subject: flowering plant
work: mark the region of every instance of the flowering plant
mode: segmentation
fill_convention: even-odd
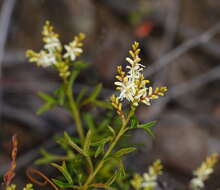
[[[90,96],[86,97],[83,101],[84,94],[80,93],[77,98],[73,91],[73,85],[80,71],[85,65],[82,61],[76,61],[76,58],[80,56],[82,52],[83,40],[85,36],[84,33],[74,37],[74,40],[67,45],[62,46],[57,34],[53,30],[53,28],[47,20],[43,32],[44,49],[37,53],[31,50],[26,51],[30,62],[36,62],[38,66],[47,67],[52,66],[58,71],[60,76],[63,80],[63,82],[58,90],[58,97],[49,95],[41,92],[40,95],[46,102],[44,106],[37,113],[41,113],[57,105],[67,108],[74,119],[79,139],[74,139],[65,131],[64,136],[59,138],[58,143],[67,149],[67,156],[52,155],[43,150],[43,157],[36,163],[44,163],[49,162],[62,161],[62,164],[52,163],[51,165],[59,170],[64,176],[64,180],[53,179],[54,184],[59,188],[71,188],[87,190],[91,188],[100,187],[108,189],[115,185],[116,180],[125,174],[122,157],[127,154],[134,151],[135,147],[126,147],[119,149],[117,147],[118,143],[128,131],[137,128],[145,129],[148,133],[156,122],[151,122],[140,125],[135,115],[136,107],[141,103],[150,105],[152,100],[157,99],[165,93],[167,89],[166,87],[155,88],[155,91],[151,86],[147,87],[149,81],[144,79],[142,72],[144,67],[141,63],[141,58],[139,57],[140,51],[138,42],[134,42],[132,48],[129,52],[131,57],[125,58],[129,65],[125,68],[129,71],[125,73],[120,65],[117,69],[118,75],[116,76],[117,82],[115,82],[116,88],[119,92],[119,95],[112,95],[111,100],[111,105],[116,111],[119,117],[119,126],[114,126],[110,119],[105,125],[105,131],[99,130],[100,126],[95,124],[98,127],[92,127],[91,115],[87,115],[86,120],[89,125],[88,129],[82,126],[81,107],[86,104],[100,105],[109,108],[109,104],[97,99],[101,86],[97,86]],[[130,106],[126,112],[123,108],[126,99]]]
[[[118,93],[111,96],[110,101],[103,101],[98,98],[102,85],[97,85],[91,93],[87,93],[87,89],[82,89],[77,95],[74,84],[80,73],[87,65],[84,61],[77,60],[82,53],[83,41],[86,36],[82,33],[74,37],[73,41],[66,45],[62,45],[59,39],[59,35],[55,33],[53,28],[48,20],[45,24],[42,32],[44,45],[43,49],[38,52],[29,49],[26,54],[30,62],[34,62],[39,66],[44,68],[51,67],[57,71],[62,80],[59,88],[50,94],[40,92],[39,95],[45,102],[39,109],[37,113],[41,114],[57,106],[62,107],[68,111],[74,120],[77,134],[72,136],[65,131],[63,136],[57,138],[57,142],[65,151],[65,155],[59,155],[50,153],[45,150],[41,151],[42,157],[35,162],[38,164],[44,164],[48,163],[59,171],[61,176],[50,179],[36,169],[30,169],[26,172],[32,181],[41,185],[50,184],[55,190],[64,189],[77,189],[81,190],[96,189],[118,189],[153,190],[157,185],[158,176],[162,173],[163,166],[159,160],[153,163],[148,172],[142,175],[135,174],[132,180],[127,179],[122,157],[136,150],[135,147],[121,146],[119,141],[126,136],[127,132],[138,128],[146,131],[147,133],[152,134],[151,128],[156,122],[140,123],[135,115],[138,105],[142,103],[150,107],[152,101],[164,95],[167,90],[165,86],[153,88],[150,84],[150,81],[145,79],[143,73],[145,66],[141,63],[139,43],[135,41],[132,45],[132,49],[129,51],[130,57],[125,58],[129,65],[126,66],[127,72],[123,70],[122,66],[117,66],[117,73],[115,85]],[[209,169],[216,163],[212,159],[207,161],[207,165],[201,167],[195,174],[196,178],[192,180],[192,187],[198,186],[203,187],[203,180],[213,171]],[[94,107],[103,107],[111,110],[105,117],[95,120],[96,116],[84,111],[83,107],[87,105]],[[45,179],[45,182],[40,182],[33,178],[31,174],[36,174]],[[15,190],[16,186],[9,183],[6,184],[7,190]],[[23,190],[33,190],[32,185],[28,184]],[[201,175],[203,170],[207,171],[205,177]],[[14,168],[8,171],[14,176]],[[12,164],[16,164],[14,159]]]

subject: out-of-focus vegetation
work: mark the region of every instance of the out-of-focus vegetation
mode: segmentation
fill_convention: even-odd
[[[84,50],[84,60],[91,65],[86,68],[75,84],[77,94],[86,87],[84,94],[91,92],[91,87],[101,81],[103,82],[103,90],[100,95],[103,100],[111,96],[113,89],[113,82],[117,65],[127,63],[124,59],[131,43],[136,40],[140,42],[142,51],[140,55],[146,67],[145,77],[155,82],[156,86],[166,84],[169,88],[169,92],[166,97],[157,102],[150,107],[140,106],[137,111],[137,115],[141,123],[157,119],[158,123],[154,130],[155,138],[146,138],[145,134],[137,130],[132,137],[128,137],[120,143],[128,143],[141,145],[140,150],[130,156],[126,161],[125,165],[127,169],[140,173],[146,172],[147,166],[159,157],[166,168],[163,176],[159,177],[160,189],[174,189],[188,183],[191,178],[191,171],[198,167],[208,154],[215,152],[219,153],[220,124],[219,57],[220,48],[219,43],[219,0],[202,0],[198,3],[190,0],[161,0],[157,1],[147,0],[102,0],[98,1],[62,0],[49,1],[45,0],[2,0],[0,4],[0,51],[1,73],[1,102],[0,149],[1,153],[0,164],[0,174],[3,175],[8,168],[10,161],[9,149],[11,137],[15,132],[18,136],[19,144],[16,181],[19,189],[26,182],[24,168],[38,158],[39,149],[43,148],[54,154],[63,153],[54,142],[54,136],[60,136],[66,129],[72,134],[72,121],[67,113],[59,108],[54,109],[39,117],[34,114],[42,102],[35,94],[40,91],[49,92],[58,87],[61,78],[52,69],[44,70],[27,63],[25,56],[26,49],[40,49],[42,45],[41,39],[41,28],[46,20],[51,20],[65,45],[76,34],[82,32],[86,34]],[[207,189],[216,189],[220,186],[218,182],[219,174],[219,165],[217,165],[215,174],[207,183]],[[88,111],[101,117],[98,122],[106,123],[108,119],[102,120],[104,113],[98,109],[94,109],[90,106],[85,106],[83,111]],[[49,177],[56,172],[49,167],[45,169]],[[90,121],[90,116],[82,115]],[[111,113],[107,113],[110,119],[112,117]],[[134,165],[133,160],[138,160]]]

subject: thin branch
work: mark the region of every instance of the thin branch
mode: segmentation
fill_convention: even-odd
[[[170,0],[168,4],[168,7],[166,11],[167,13],[167,17],[165,21],[164,28],[165,30],[162,43],[163,45],[159,56],[161,57],[162,56],[171,50],[172,47],[175,39],[178,28],[179,18],[180,4],[180,0]],[[154,77],[157,79],[157,84],[155,85],[159,85],[163,82],[167,81],[168,72],[168,68],[165,68]]]
[[[170,0],[167,10],[167,17],[165,21],[164,29],[165,29],[163,40],[163,42],[162,42],[164,45],[161,51],[161,53],[162,55],[169,51],[170,50],[175,39],[176,34],[178,26],[179,20],[180,1],[181,0]]]
[[[215,36],[216,34],[220,32],[220,22],[213,27],[204,33],[199,36],[189,40],[181,45],[175,49],[169,52],[169,53],[162,57],[157,61],[150,67],[144,72],[145,77],[148,77],[153,74],[157,72],[164,67],[171,63],[177,58],[185,53],[191,49],[201,44],[205,43]]]
[[[201,50],[217,58],[220,58],[220,47],[219,43],[218,43],[213,40],[211,40],[205,43],[206,44],[201,44]],[[200,32],[193,28],[190,28],[183,25],[181,25],[180,24],[178,33],[180,37],[180,38],[187,39],[192,38],[198,35],[198,34],[202,32]]]
[[[12,50],[5,52],[4,57],[2,61],[3,66],[6,67],[13,67],[15,65],[20,64],[24,63],[22,64],[26,63],[25,51],[23,50]]]
[[[220,66],[216,66],[218,67],[215,67],[209,71],[194,78],[186,82],[184,82],[181,84],[174,86],[170,91],[170,93],[168,93],[167,99],[174,98],[175,98],[181,95],[188,93],[188,92],[196,89],[206,84],[215,80],[220,79]]]
[[[163,110],[168,102],[172,99],[178,98],[180,96],[190,92],[191,91],[195,90],[204,85],[215,80],[216,80],[220,79],[220,74],[219,76],[220,70],[220,66],[217,66],[209,71],[194,78],[186,82],[184,82],[173,87],[168,90],[168,92],[165,97],[164,97],[156,102],[156,103],[152,105],[150,110],[148,114],[148,120],[151,119],[155,118],[156,114],[158,116]]]
[[[16,0],[5,0],[3,3],[0,13],[0,81],[1,83],[2,75],[2,67],[1,65],[2,63],[5,50],[5,48],[8,32],[9,27],[12,15]],[[2,90],[0,87],[0,106],[1,108],[2,98]],[[0,120],[1,118],[1,109],[0,111]]]

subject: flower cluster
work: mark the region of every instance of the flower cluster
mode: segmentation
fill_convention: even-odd
[[[112,104],[112,106],[116,109],[118,114],[120,115],[124,114],[122,112],[122,104],[119,100],[119,98],[114,95],[113,94],[111,98]]]
[[[197,190],[204,188],[204,183],[214,171],[214,169],[213,169],[218,160],[218,155],[216,154],[212,154],[211,156],[207,157],[207,159],[202,163],[201,167],[194,171],[194,173],[193,173],[195,177],[191,180],[190,185],[192,189]]]
[[[161,96],[164,96],[164,94],[167,90],[167,88],[165,87],[156,88],[154,91],[152,87],[146,87],[146,85],[150,82],[149,80],[145,80],[144,76],[142,73],[145,66],[144,66],[139,62],[141,62],[141,58],[139,57],[140,51],[139,44],[138,42],[134,42],[132,46],[132,50],[128,51],[132,58],[127,57],[126,60],[130,65],[126,66],[128,70],[127,74],[123,71],[122,66],[118,66],[117,69],[118,75],[116,76],[117,82],[115,82],[116,87],[117,88],[115,89],[120,91],[119,100],[122,100],[121,101],[125,99],[129,101],[133,106],[137,106],[141,102],[147,105],[151,105],[150,101],[154,99],[158,99],[160,95]]]
[[[44,49],[39,52],[36,52],[32,50],[28,50],[26,53],[27,57],[29,57],[29,61],[32,62],[36,62],[38,66],[46,67],[53,66],[57,69],[60,75],[63,79],[67,78],[70,74],[69,68],[71,62],[75,61],[78,56],[80,56],[83,51],[82,48],[83,44],[82,41],[84,40],[85,36],[82,32],[77,36],[74,37],[74,40],[67,45],[64,45],[65,52],[63,54],[63,47],[59,39],[59,35],[58,34],[54,32],[54,30],[53,26],[51,26],[49,21],[46,21],[46,22],[43,28],[42,35],[43,35]]]
[[[144,173],[143,176],[138,175],[140,174],[135,174],[133,179],[131,181],[132,186],[136,189],[134,190],[142,190],[140,189],[147,190],[152,190],[157,186],[157,182],[158,176],[162,174],[162,171],[163,167],[160,160],[156,160],[149,168],[148,173]]]
[[[78,55],[79,57],[83,51],[81,47],[83,46],[82,40],[86,37],[85,36],[83,33],[78,34],[80,35],[74,37],[74,40],[67,45],[64,45],[65,50],[66,48],[66,53],[64,54],[64,58],[68,58],[72,61],[74,61]]]
[[[33,185],[32,184],[28,184],[22,189],[25,190],[34,190],[33,187]],[[5,189],[7,190],[16,190],[16,185],[14,184],[12,184]]]

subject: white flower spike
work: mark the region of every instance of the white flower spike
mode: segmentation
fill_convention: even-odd
[[[120,65],[117,68],[118,75],[115,78],[119,80],[113,84],[117,85],[116,90],[117,90],[121,91],[118,97],[121,102],[125,99],[130,102],[134,106],[138,106],[140,102],[141,102],[147,105],[150,105],[150,100],[157,99],[160,97],[158,96],[163,96],[167,89],[166,87],[157,88],[154,92],[152,87],[148,87],[146,86],[149,82],[150,81],[144,79],[144,77],[142,73],[145,66],[140,63],[141,59],[139,56],[140,51],[139,44],[138,42],[134,42],[132,46],[132,50],[129,51],[131,58],[127,57],[126,61],[130,64],[125,68],[128,69],[127,76]]]
[[[54,32],[54,28],[53,27],[48,20],[45,24],[42,33],[43,37],[44,47],[39,53],[32,50],[28,50],[26,53],[26,56],[29,57],[29,61],[32,62],[36,62],[37,65],[46,68],[44,67],[54,66],[59,73],[60,77],[64,80],[65,80],[69,77],[71,72],[70,71],[71,64],[70,63],[71,61],[75,61],[78,56],[80,56],[83,51],[82,47],[83,45],[82,41],[85,37],[86,36],[82,33],[78,34],[80,35],[75,36],[73,41],[68,44],[70,45],[64,45],[65,53],[62,52],[63,47],[59,39],[59,35],[58,34]]]
[[[81,33],[77,36],[75,36],[74,40],[67,45],[64,46],[64,47],[66,51],[66,52],[63,57],[64,58],[68,58],[72,61],[75,61],[76,57],[80,55],[83,51],[83,49],[81,48],[83,44],[82,43],[81,41],[85,38],[85,35]]]
[[[190,187],[194,190],[199,190],[203,188],[204,188],[205,184],[204,182],[208,179],[211,174],[213,173],[214,169],[213,169],[218,160],[218,155],[216,154],[212,154],[211,156],[207,157],[207,158],[198,169],[193,172],[195,173],[193,173],[195,177],[191,180],[190,185]]]

